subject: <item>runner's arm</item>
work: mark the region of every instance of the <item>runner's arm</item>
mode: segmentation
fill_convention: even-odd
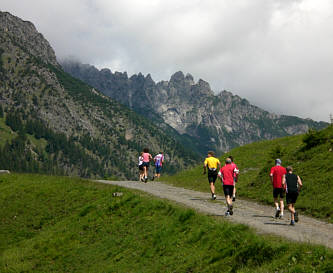
[[[282,178],[282,187],[285,192],[286,190],[286,180],[285,173]]]
[[[206,165],[204,163],[203,170],[203,174],[206,174]]]
[[[218,172],[218,177],[221,181],[223,183],[222,173],[221,170]]]
[[[235,178],[235,182],[238,182],[239,170],[237,166],[236,167],[234,170],[235,175],[236,174]]]
[[[303,185],[300,177],[298,176],[297,175],[298,181],[297,180],[298,184],[299,187],[298,188],[298,191],[300,191]]]

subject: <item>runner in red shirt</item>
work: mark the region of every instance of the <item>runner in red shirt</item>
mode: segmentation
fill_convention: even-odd
[[[234,184],[234,179],[236,174],[236,179],[238,174],[236,171],[235,167],[231,164],[232,162],[230,158],[227,158],[225,161],[226,165],[221,168],[220,171],[218,175],[222,182],[223,188],[228,209],[227,208],[226,216],[231,215],[233,215],[232,194],[233,194]]]
[[[237,166],[234,162],[233,158],[230,154],[229,158],[230,158],[232,162],[231,165],[235,168],[234,177],[234,186],[232,199],[233,203],[236,199],[235,200],[236,195],[235,197],[236,191],[236,183],[238,180],[238,178],[239,170]]]
[[[276,159],[275,162],[275,166],[271,168],[270,175],[271,182],[273,187],[273,194],[274,202],[276,209],[275,216],[276,218],[280,217],[281,218],[283,217],[284,207],[284,200],[283,202],[284,195],[284,191],[285,191],[282,185],[282,181],[283,177],[286,173],[286,169],[280,165],[282,163],[280,159]],[[280,199],[278,203],[278,200],[278,196],[280,196]],[[279,208],[279,204],[280,202],[280,206]]]

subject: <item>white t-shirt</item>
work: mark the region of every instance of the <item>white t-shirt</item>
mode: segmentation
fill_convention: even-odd
[[[143,163],[143,157],[141,156],[139,156],[139,161],[138,165],[141,166]]]
[[[162,166],[162,165],[164,158],[163,154],[159,154],[154,157],[155,165],[156,166]]]

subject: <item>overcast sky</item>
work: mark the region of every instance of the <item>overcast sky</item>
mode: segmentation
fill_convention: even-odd
[[[101,68],[107,67],[114,71],[126,71],[130,75],[140,72],[144,74],[150,73],[155,81],[168,80],[173,73],[180,70],[193,75],[196,81],[201,78],[209,83],[214,91],[228,90],[271,112],[294,115],[306,118],[328,121],[333,108],[333,1],[329,0],[170,0],[59,0],[55,1],[37,0],[1,0],[0,9],[11,13],[25,20],[32,21],[36,27],[48,40],[56,52],[58,59],[73,57],[82,62],[91,64]]]

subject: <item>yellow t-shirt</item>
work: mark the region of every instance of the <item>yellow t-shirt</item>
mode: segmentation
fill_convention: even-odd
[[[217,158],[210,156],[212,157],[207,157],[204,162],[205,167],[206,166],[208,166],[209,169],[217,169],[218,165],[219,164],[220,164],[219,158],[218,160]]]

